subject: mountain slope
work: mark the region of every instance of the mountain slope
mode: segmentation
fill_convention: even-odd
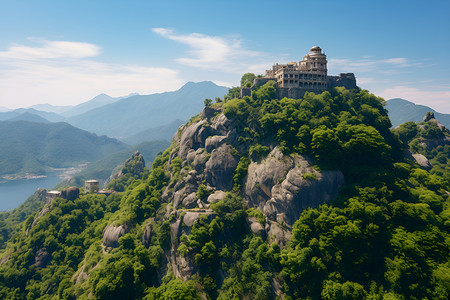
[[[77,105],[62,113],[63,116],[67,118],[82,114],[99,107],[113,103],[121,98],[114,98],[109,96],[105,94],[101,94],[86,102]]]
[[[450,114],[445,114],[439,113],[429,107],[422,105],[417,105],[407,100],[397,98],[386,101],[386,109],[388,110],[389,114],[393,127],[396,127],[405,122],[410,121],[418,123],[422,121],[424,115],[428,112],[433,112],[437,118],[442,124],[448,128],[450,128]]]
[[[0,140],[2,141],[0,145],[0,175],[18,175],[27,173],[38,174],[45,174],[47,167],[62,167],[71,166],[77,163],[90,161],[94,161],[106,155],[125,149],[127,145],[114,139],[109,138],[105,136],[99,136],[74,127],[66,123],[51,123],[47,124],[23,121],[0,121]]]
[[[195,83],[189,82],[177,91],[158,94],[133,96],[128,98],[122,99],[114,103],[97,108],[80,115],[68,118],[67,122],[77,127],[99,134],[104,134],[115,137],[124,138],[138,132],[154,127],[166,125],[178,119],[186,120],[203,108],[203,99],[210,98],[221,97],[228,92],[228,88],[218,86],[211,82],[205,82]]]
[[[142,131],[121,140],[124,142],[131,145],[135,145],[146,141],[159,140],[171,140],[173,135],[177,130],[179,126],[186,122],[177,119],[169,124],[152,128]]]
[[[112,182],[109,187],[127,187],[124,192],[109,195],[83,194],[74,199],[57,198],[25,222],[3,253],[0,268],[0,298],[181,299],[447,299],[450,295],[448,280],[450,269],[449,195],[450,183],[437,173],[430,173],[403,156],[409,138],[428,138],[436,134],[437,123],[423,124],[424,130],[417,135],[410,134],[411,124],[393,133],[382,100],[364,90],[349,91],[339,88],[317,95],[308,92],[303,99],[276,99],[275,88],[268,83],[255,91],[251,98],[234,99],[208,107],[177,132],[170,147],[155,159],[150,172],[143,167],[142,156],[135,154],[128,160],[122,170],[123,175]]]

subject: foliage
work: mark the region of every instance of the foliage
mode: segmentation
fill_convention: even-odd
[[[241,78],[240,84],[241,82],[241,87],[245,85],[247,82],[251,82],[249,83],[253,84],[253,81],[256,77],[256,75],[252,73],[245,73]]]
[[[207,97],[204,101],[204,106],[210,106],[212,104],[212,100],[208,98]]]
[[[200,184],[197,190],[196,194],[197,198],[201,200],[205,200],[210,194],[210,192],[204,184]]]

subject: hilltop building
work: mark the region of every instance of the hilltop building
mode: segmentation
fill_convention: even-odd
[[[241,97],[251,95],[251,91],[271,80],[276,82],[277,93],[279,98],[287,97],[296,99],[303,97],[306,91],[320,93],[337,86],[343,86],[348,89],[353,89],[357,88],[356,83],[356,79],[353,73],[342,73],[337,76],[327,76],[327,61],[325,53],[322,53],[322,48],[315,46],[310,49],[310,53],[308,53],[304,56],[302,61],[285,64],[276,64],[269,70],[267,70],[264,76],[255,79],[251,88],[241,88]]]
[[[85,192],[88,193],[92,191],[93,192],[98,192],[99,190],[99,181],[97,180],[86,180],[85,183]]]

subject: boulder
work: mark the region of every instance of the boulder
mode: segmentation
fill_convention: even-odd
[[[424,155],[416,153],[412,154],[413,159],[424,169],[429,170],[433,167],[432,166],[428,160]]]
[[[182,206],[189,209],[197,206],[197,197],[195,192],[192,192],[192,193],[185,197],[182,202]]]
[[[127,226],[123,225],[121,225],[117,227],[111,224],[104,229],[103,234],[103,245],[108,248],[115,248],[119,246],[119,238],[129,231],[128,230]]]
[[[225,198],[226,194],[225,192],[220,190],[216,190],[215,192],[208,196],[207,201],[209,203],[214,203],[219,201]]]
[[[224,144],[217,148],[212,151],[210,159],[207,161],[205,171],[206,181],[210,186],[215,188],[219,190],[231,190],[233,186],[233,175],[235,170],[238,163],[238,159],[231,154],[232,146]]]
[[[212,136],[207,138],[205,144],[205,148],[208,153],[210,153],[215,149],[219,147],[226,141],[227,137],[228,136]]]
[[[290,228],[298,218],[302,210],[311,207],[316,207],[321,204],[326,203],[330,201],[337,196],[339,187],[344,183],[344,178],[342,172],[338,171],[325,171],[321,173],[312,168],[312,163],[308,158],[298,155],[288,156],[284,155],[276,148],[260,163],[254,163],[250,164],[246,184],[245,197],[250,207],[257,207],[262,210],[266,217],[270,220],[285,224]],[[312,175],[317,179],[307,179],[302,176],[306,174]]]
[[[200,213],[196,212],[186,212],[186,213],[183,218],[183,222],[186,226],[191,227],[192,227],[196,220],[197,221],[199,219]]]
[[[290,157],[284,156],[280,150],[276,146],[262,163],[253,162],[249,165],[245,191],[250,206],[258,206],[261,208],[260,204],[265,202],[272,197],[272,188],[278,183],[283,180],[290,169],[294,166],[294,162]]]
[[[266,234],[265,227],[260,223],[259,223],[255,217],[249,217],[247,220],[248,224],[249,223],[251,231],[255,234],[260,236],[264,239],[266,238]]]
[[[215,115],[216,114],[220,112],[220,109],[215,109],[209,106],[205,106],[201,113],[201,115],[202,119],[208,118],[207,119],[214,117]]]
[[[207,120],[202,120],[189,126],[182,132],[180,140],[180,148],[178,154],[181,159],[184,160],[187,158],[187,154],[191,149],[196,150],[204,147],[206,140],[208,136],[213,135],[213,131],[211,127],[206,124]]]
[[[203,172],[206,162],[207,154],[204,150],[204,148],[201,148],[197,150],[194,158],[193,165],[194,170],[198,172],[199,173]]]

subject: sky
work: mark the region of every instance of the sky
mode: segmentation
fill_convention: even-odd
[[[319,45],[327,55],[329,76],[343,72],[354,72],[360,87],[386,99],[402,98],[431,107],[439,112],[450,114],[450,0],[438,0],[428,2],[411,0],[385,1],[308,0],[282,1],[248,0],[184,1],[114,1],[60,1],[42,0],[38,1],[0,0],[0,107],[15,108],[47,103],[60,106],[73,105],[87,101],[101,93],[116,97],[132,93],[147,94],[176,90],[189,81],[197,82],[207,80],[230,87],[239,85],[240,77],[247,72],[262,74],[274,64],[301,60],[313,45]]]

